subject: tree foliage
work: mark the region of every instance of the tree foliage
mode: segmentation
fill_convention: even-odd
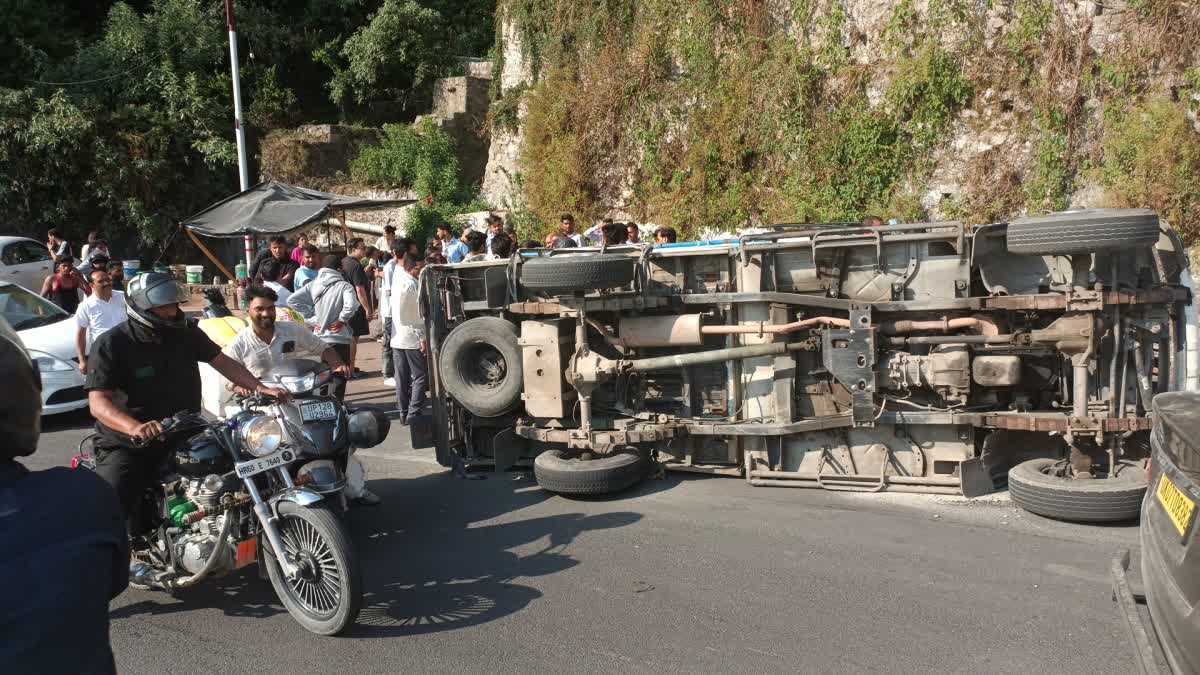
[[[125,248],[160,242],[179,220],[238,189],[224,3],[212,0],[99,0],[95,2],[0,0],[0,45],[7,57],[0,61],[0,219],[6,231],[39,235],[56,226],[75,238],[100,227]],[[244,116],[254,177],[257,139],[268,131],[305,122],[405,122],[427,106],[428,84],[451,69],[454,55],[483,55],[492,42],[492,0],[239,0],[234,3],[238,29]]]

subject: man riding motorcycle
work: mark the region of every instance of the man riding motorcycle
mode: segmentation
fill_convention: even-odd
[[[163,431],[159,421],[184,410],[201,410],[201,384],[197,362],[206,362],[234,384],[276,399],[287,399],[286,389],[265,386],[242,365],[223,353],[196,325],[186,320],[180,304],[188,299],[184,287],[168,274],[146,273],[129,280],[126,290],[127,322],[106,332],[93,344],[86,384],[90,412],[97,421],[98,439],[95,444],[96,472],[115,489],[132,536],[142,533],[139,505],[142,493],[157,480],[159,470],[171,448],[151,440]],[[133,441],[149,442],[138,448]]]
[[[345,379],[352,377],[350,367],[333,347],[328,345],[313,333],[305,323],[277,320],[276,294],[271,288],[252,284],[247,290],[249,326],[242,329],[224,348],[224,353],[247,368],[256,377],[261,377],[282,360],[292,358],[319,358],[329,365],[335,374]],[[355,502],[367,505],[380,504],[380,498],[364,486],[365,471],[357,458],[350,454],[348,458],[346,495]]]

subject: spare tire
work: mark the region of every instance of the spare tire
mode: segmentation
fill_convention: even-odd
[[[440,347],[439,370],[444,390],[467,410],[480,417],[495,417],[511,411],[520,403],[523,386],[521,355],[516,327],[512,323],[496,317],[476,317],[468,320],[451,330]]]
[[[585,254],[539,257],[526,260],[521,266],[520,285],[531,290],[564,292],[602,290],[625,286],[631,283],[634,277],[635,259],[622,255]]]
[[[1153,245],[1158,242],[1160,233],[1158,214],[1148,209],[1085,209],[1019,219],[1009,223],[1007,229],[1007,250],[1016,254],[1053,255],[1085,254]]]
[[[548,450],[538,455],[534,462],[534,472],[538,485],[545,490],[561,494],[591,495],[612,493],[627,489],[639,483],[648,473],[649,462],[643,453],[635,451],[623,452],[587,460],[582,459],[577,455],[567,455],[561,450]]]
[[[1146,472],[1136,465],[1121,465],[1116,478],[1073,479],[1053,475],[1052,470],[1058,462],[1053,459],[1042,458],[1026,461],[1012,468],[1008,475],[1009,492],[1013,502],[1027,511],[1051,518],[1080,522],[1108,522],[1132,520],[1138,518],[1147,483]]]

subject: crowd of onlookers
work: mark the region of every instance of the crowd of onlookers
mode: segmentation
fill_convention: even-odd
[[[284,236],[274,236],[249,267],[249,282],[272,290],[277,307],[293,310],[309,324],[316,335],[339,353],[356,377],[363,373],[356,366],[358,339],[368,335],[370,321],[379,317],[382,327],[378,338],[383,344],[383,369],[386,385],[395,386],[402,421],[416,413],[426,384],[423,323],[416,309],[416,280],[425,265],[507,259],[520,249],[594,247],[642,243],[642,232],[637,224],[605,221],[588,233],[577,232],[573,215],[563,214],[557,229],[540,241],[530,239],[518,243],[514,228],[497,215],[487,216],[485,232],[469,228],[460,231],[449,223],[438,224],[433,238],[424,244],[398,235],[391,225],[371,244],[358,237],[346,241],[346,255],[322,254],[308,233],[300,233],[292,246]],[[79,256],[57,229],[49,230],[46,244],[55,261],[55,271],[45,279],[40,294],[77,317],[79,369],[86,374],[88,350],[100,335],[126,320],[122,261],[112,259],[103,233],[90,232]],[[677,234],[671,227],[659,227],[650,234],[655,245],[676,243]]]

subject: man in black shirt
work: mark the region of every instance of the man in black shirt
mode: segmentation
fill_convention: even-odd
[[[184,410],[201,410],[201,385],[197,362],[206,362],[235,385],[273,397],[286,398],[286,390],[265,386],[239,363],[224,354],[196,325],[187,322],[179,305],[186,299],[186,290],[168,274],[147,273],[130,280],[125,298],[129,320],[101,336],[93,345],[86,382],[90,412],[97,421],[96,472],[115,488],[132,534],[141,533],[139,506],[142,492],[154,482],[170,448],[159,442],[136,448],[130,440],[148,441],[162,432],[160,421]]]
[[[354,238],[347,242],[348,255],[342,260],[342,272],[347,282],[354,286],[360,307],[349,323],[352,334],[350,345],[349,364],[356,375],[358,371],[355,367],[358,339],[369,333],[369,321],[375,316],[371,299],[371,284],[360,261],[365,254],[366,248],[362,238]]]
[[[109,601],[127,588],[128,543],[117,498],[110,487],[92,472],[61,467],[31,473],[17,459],[35,452],[40,433],[41,395],[40,375],[14,332],[0,317],[0,370],[5,376],[6,395],[0,397],[0,535],[0,641],[0,663],[6,673],[115,673],[115,666],[109,640]]]
[[[290,291],[294,291],[294,274],[299,267],[298,263],[291,258],[286,238],[282,236],[275,236],[271,240],[268,248],[258,254],[249,272],[252,279],[257,283],[261,284],[264,280],[262,276],[262,264],[269,259],[275,259],[279,265],[279,277],[275,280]]]

